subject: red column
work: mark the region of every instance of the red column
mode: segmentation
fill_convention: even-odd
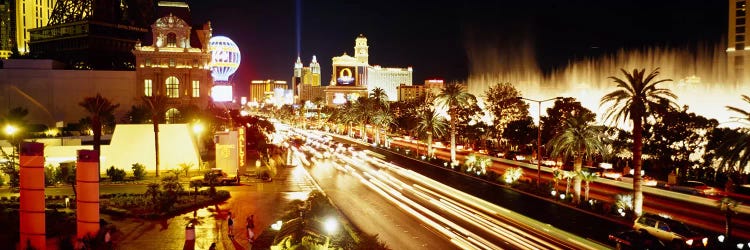
[[[94,150],[78,150],[76,169],[76,201],[77,209],[76,213],[77,227],[77,238],[82,239],[87,235],[94,237],[98,233],[100,226],[99,201],[99,152]]]
[[[20,235],[20,249],[26,249],[29,247],[42,250],[46,249],[45,221],[44,172],[44,143],[24,142],[21,146],[19,161],[20,169],[20,208],[19,212],[20,220],[20,225],[19,229]]]

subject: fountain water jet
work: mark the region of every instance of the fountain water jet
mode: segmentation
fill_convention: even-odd
[[[600,123],[604,109],[599,107],[599,100],[606,94],[615,90],[617,85],[608,77],[613,76],[623,79],[624,75],[620,72],[621,68],[629,72],[636,68],[645,68],[647,73],[656,68],[660,68],[660,74],[657,79],[670,79],[674,81],[661,83],[658,87],[671,89],[678,97],[677,102],[679,106],[688,105],[689,111],[723,122],[729,121],[735,115],[726,110],[726,106],[745,107],[741,99],[741,94],[750,94],[750,88],[745,81],[738,83],[733,79],[728,79],[727,55],[722,46],[697,46],[691,49],[683,48],[654,47],[635,50],[620,49],[616,52],[599,57],[572,61],[562,68],[555,69],[548,73],[543,73],[534,59],[534,53],[530,46],[508,49],[480,47],[469,47],[467,50],[470,63],[470,71],[468,79],[468,91],[481,98],[490,86],[502,82],[511,82],[524,96],[534,99],[542,99],[557,96],[575,97],[587,108],[599,114],[597,118]],[[553,103],[545,103],[542,108],[550,107]],[[737,126],[731,122],[721,126]],[[535,105],[531,105],[530,112],[537,109]]]

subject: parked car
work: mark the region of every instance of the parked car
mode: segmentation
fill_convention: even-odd
[[[719,190],[709,186],[702,182],[696,181],[688,181],[675,185],[669,185],[669,189],[673,191],[691,194],[695,195],[714,196],[719,194]]]
[[[225,172],[221,169],[217,168],[211,168],[207,173],[202,176],[195,176],[190,179],[190,183],[195,186],[202,186],[209,185],[208,180],[206,180],[206,177],[215,177],[216,185],[230,185],[239,184],[239,177],[235,175],[230,175]]]
[[[689,248],[703,248],[707,246],[709,238],[692,230],[682,222],[663,216],[648,213],[644,213],[636,219],[633,228],[637,231],[643,233],[647,233],[661,241],[672,249]]]
[[[649,234],[640,231],[630,230],[629,231],[625,231],[613,233],[608,236],[609,240],[615,242],[615,249],[622,250],[629,249],[655,249],[669,249],[660,240]]]

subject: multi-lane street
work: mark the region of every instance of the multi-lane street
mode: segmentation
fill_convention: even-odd
[[[643,187],[644,195],[644,201],[643,208],[645,212],[668,215],[673,218],[684,222],[694,227],[710,231],[714,234],[720,234],[724,232],[726,215],[717,206],[718,197],[705,197],[680,193],[653,187]],[[595,199],[609,202],[613,202],[613,195],[632,192],[632,184],[604,178],[599,178],[591,183],[590,196]],[[732,216],[733,236],[745,239],[750,239],[750,208],[744,203],[737,208],[739,213]],[[493,157],[493,163],[489,170],[502,173],[509,168],[519,166],[526,168],[526,173],[534,173],[532,178],[536,178],[537,165],[513,161]],[[552,182],[552,168],[541,166],[541,175],[543,182]],[[418,150],[418,144],[404,140],[394,140],[393,144]],[[448,149],[442,148],[436,148],[436,155],[443,159],[450,159]],[[459,151],[459,158],[465,157],[469,152]],[[423,145],[421,150],[425,150]]]
[[[399,209],[400,213],[413,218],[398,221],[417,221],[415,228],[423,227],[422,231],[431,232],[450,241],[453,247],[467,249],[604,249],[609,247],[577,236],[467,194],[386,161],[387,157],[373,152],[348,149],[321,141],[300,147],[307,154],[295,153],[298,157],[304,157],[300,162],[311,167],[313,176],[317,178],[324,190],[331,183],[337,183],[338,187],[335,193],[343,193],[338,189],[345,188],[344,196],[352,194],[351,190],[360,190],[356,186],[366,187],[372,193],[379,194],[387,203],[379,202]],[[358,198],[334,202],[348,206],[361,202]],[[320,138],[320,136],[309,132],[299,132],[310,138]],[[365,218],[364,224],[378,223]],[[360,216],[361,212],[353,215]]]

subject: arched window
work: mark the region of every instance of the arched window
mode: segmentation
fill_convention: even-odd
[[[168,33],[167,36],[167,47],[177,47],[177,41],[176,34],[174,33]]]
[[[174,108],[171,108],[167,110],[165,116],[167,125],[168,124],[174,124],[179,122],[180,118],[180,112],[178,109]]]
[[[170,98],[179,98],[179,81],[176,77],[172,76],[171,76],[166,79],[166,96]]]

